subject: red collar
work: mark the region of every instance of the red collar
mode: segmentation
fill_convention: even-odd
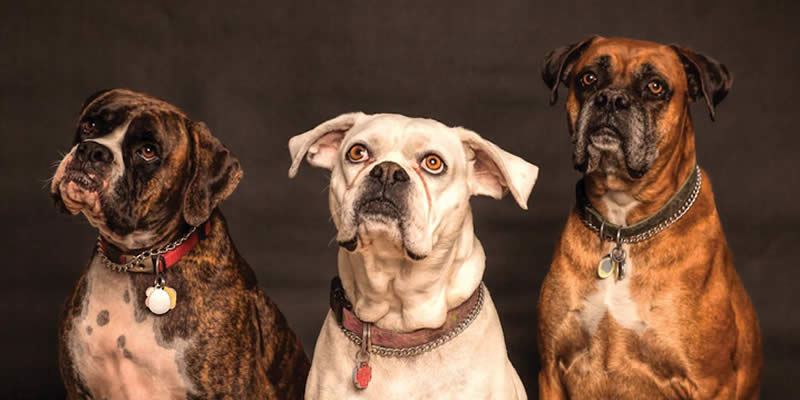
[[[441,327],[433,329],[425,328],[405,333],[401,333],[370,326],[372,345],[378,347],[377,354],[388,356],[408,356],[415,355],[428,350],[423,348],[427,344],[430,349],[442,344],[456,336],[472,322],[482,308],[484,297],[484,286],[482,282],[472,295],[460,305],[448,311],[446,321]],[[364,322],[357,317],[352,310],[352,304],[346,299],[339,276],[333,278],[331,285],[330,304],[337,321],[350,339],[357,337],[361,340]],[[434,342],[436,346],[429,346]]]
[[[210,219],[197,229],[182,243],[173,249],[157,256],[146,257],[141,264],[128,270],[132,272],[144,272],[155,273],[155,266],[158,265],[158,271],[163,272],[177,263],[180,259],[191,251],[198,243],[209,235],[211,223]],[[102,251],[109,260],[118,264],[124,264],[137,256],[123,254],[117,247],[110,244],[101,236],[99,241]]]

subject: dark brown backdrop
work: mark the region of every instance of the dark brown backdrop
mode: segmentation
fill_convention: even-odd
[[[152,93],[182,107],[194,119],[206,121],[213,131],[241,159],[246,178],[223,207],[238,247],[256,270],[262,287],[279,305],[311,353],[326,310],[328,281],[335,272],[335,246],[328,245],[335,233],[327,215],[326,173],[304,166],[297,180],[288,180],[287,138],[340,113],[356,110],[425,116],[473,129],[542,168],[526,213],[509,200],[475,199],[476,229],[488,252],[486,280],[500,311],[510,355],[532,398],[536,398],[538,357],[535,347],[536,298],[557,236],[573,202],[573,186],[578,174],[572,171],[563,104],[551,108],[538,70],[545,52],[593,33],[679,43],[703,51],[724,62],[737,77],[731,93],[718,110],[718,121],[711,124],[703,107],[694,105],[699,159],[714,181],[717,203],[739,271],[761,317],[766,355],[763,398],[777,398],[797,384],[800,349],[795,249],[798,243],[796,98],[799,89],[798,2],[664,1],[660,4],[640,1],[481,1],[388,3],[339,1],[279,2],[202,4],[166,1],[119,3],[97,1],[0,4],[0,150],[3,287],[0,297],[1,398],[63,397],[56,361],[56,327],[61,305],[86,262],[96,235],[82,218],[57,215],[45,188],[60,151],[68,150],[79,105],[87,95],[99,89],[119,86]]]

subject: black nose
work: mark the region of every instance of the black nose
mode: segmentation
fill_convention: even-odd
[[[603,91],[597,94],[594,99],[594,105],[609,112],[623,111],[630,108],[630,100],[627,94],[616,91],[606,90],[608,91]]]
[[[394,162],[386,161],[374,166],[368,175],[372,178],[378,180],[381,184],[388,185],[405,182],[409,181],[409,176],[401,166]]]
[[[77,147],[75,155],[80,162],[89,162],[96,166],[102,164],[110,164],[113,160],[113,154],[109,148],[103,145],[93,141],[84,141]]]

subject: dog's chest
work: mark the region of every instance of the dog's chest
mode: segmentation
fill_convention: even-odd
[[[135,303],[139,298],[128,275],[107,270],[95,256],[86,277],[86,291],[84,295],[82,312],[74,317],[71,330],[68,334],[67,345],[75,367],[88,388],[96,398],[119,398],[123,399],[148,398],[185,398],[191,386],[183,371],[183,355],[188,343],[179,339],[166,343],[161,339],[156,325],[158,316],[151,314],[143,307],[136,307]]]
[[[607,325],[612,319],[614,323],[622,328],[641,334],[647,326],[640,314],[639,310],[644,299],[635,299],[631,292],[631,283],[635,266],[633,258],[628,257],[625,264],[625,278],[617,281],[613,276],[594,282],[594,287],[588,296],[584,297],[580,308],[579,317],[582,328],[591,335],[595,333],[602,323]],[[623,245],[623,250],[629,251],[628,245]]]

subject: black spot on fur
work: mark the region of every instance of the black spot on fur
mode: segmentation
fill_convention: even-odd
[[[91,335],[93,331],[93,328],[91,326],[87,326],[86,329],[87,335]]]
[[[123,349],[123,356],[127,359],[133,359],[133,355],[132,354],[129,350],[125,349]]]
[[[96,320],[98,326],[102,326],[106,325],[109,321],[110,319],[110,315],[108,311],[109,310],[103,310],[98,313]]]
[[[126,304],[130,303],[130,294],[128,290],[126,289],[123,295],[123,299]]]
[[[125,346],[126,339],[124,335],[120,335],[117,340],[117,344],[119,348],[124,348]]]

